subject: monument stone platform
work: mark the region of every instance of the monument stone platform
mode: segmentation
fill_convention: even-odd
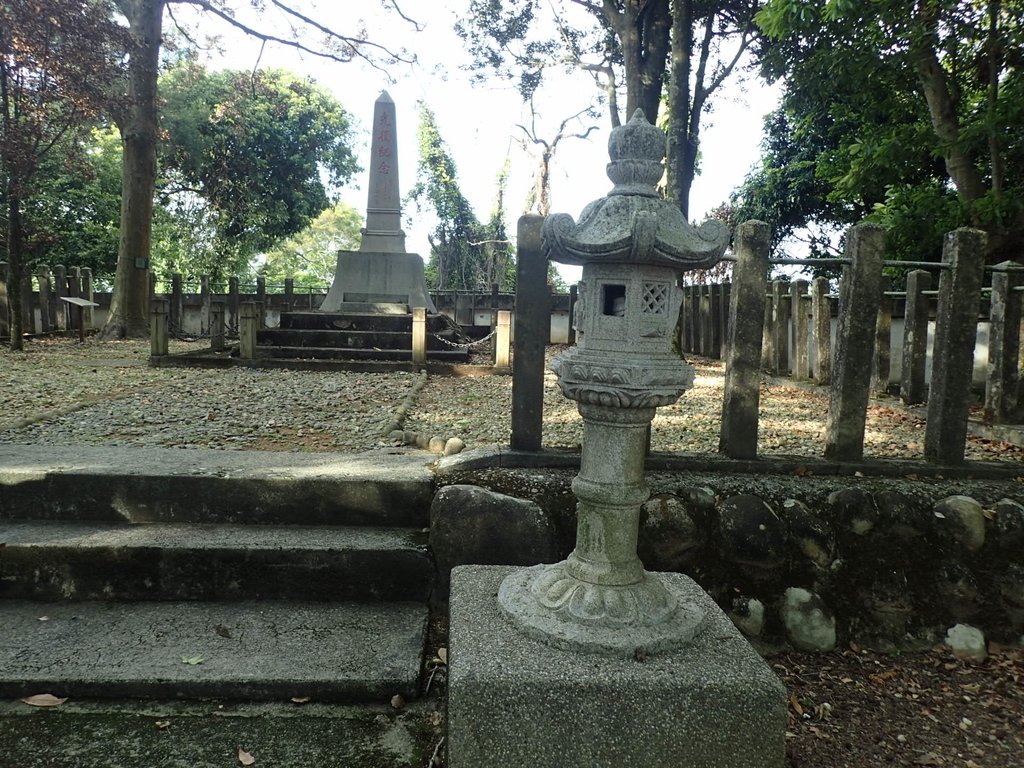
[[[504,616],[495,597],[503,579],[517,569],[503,566],[463,566],[452,570],[450,601],[448,732],[450,768],[586,768],[627,765],[633,768],[783,768],[785,753],[786,696],[783,685],[713,600],[690,579],[682,574],[660,574],[673,591],[705,612],[705,618],[691,642],[678,650],[628,659],[560,650],[517,631]]]

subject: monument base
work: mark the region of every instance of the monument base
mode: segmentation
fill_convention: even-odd
[[[783,768],[785,756],[786,695],[784,687],[716,604],[689,578],[680,574],[660,574],[679,600],[697,605],[707,616],[691,643],[678,650],[627,660],[559,650],[519,633],[502,615],[497,602],[498,585],[516,568],[500,566],[464,566],[453,569],[451,578],[448,689],[448,767],[453,768],[558,768],[620,766],[642,768]]]
[[[354,307],[364,307],[376,305],[389,306],[385,314],[394,314],[399,306],[405,312],[414,307],[425,307],[430,314],[436,314],[436,309],[426,289],[422,260],[417,254],[364,251],[339,251],[337,258],[336,271],[331,287],[319,309],[324,312],[360,312]]]

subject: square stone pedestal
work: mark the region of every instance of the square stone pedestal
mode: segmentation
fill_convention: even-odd
[[[451,571],[448,690],[448,765],[452,768],[718,768],[783,768],[787,697],[783,685],[713,601],[687,576],[665,573],[676,591],[704,606],[708,617],[688,647],[640,660],[624,660],[558,650],[518,633],[500,613],[496,598],[500,582],[513,568],[501,566],[462,566]]]

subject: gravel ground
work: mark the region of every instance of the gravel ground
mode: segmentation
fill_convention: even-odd
[[[393,443],[381,435],[417,377],[408,373],[370,374],[339,372],[328,373],[237,368],[217,370],[148,367],[148,344],[141,342],[77,342],[65,339],[29,340],[23,354],[0,348],[0,442],[199,447],[230,449],[358,452]],[[509,442],[512,378],[503,376],[453,378],[430,376],[404,426],[426,437],[459,437],[470,447]],[[723,380],[721,362],[696,360],[696,385],[675,405],[659,409],[653,425],[652,446],[654,451],[712,453],[717,450]],[[774,384],[763,388],[759,450],[763,454],[822,455],[827,393]],[[878,402],[870,407],[865,449],[868,457],[922,457],[925,422],[889,401]],[[578,447],[583,428],[574,404],[561,396],[554,374],[545,375],[544,445]],[[1016,446],[970,438],[967,454],[970,459],[1023,461],[1024,451]],[[202,346],[174,341],[171,353]],[[550,356],[562,350],[551,346]]]

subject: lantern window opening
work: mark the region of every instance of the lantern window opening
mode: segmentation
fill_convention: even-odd
[[[626,295],[626,286],[623,284],[604,284],[602,287],[602,314],[606,316],[623,316],[625,313]]]
[[[666,314],[669,294],[669,287],[667,283],[655,282],[657,283],[643,283],[643,289],[641,307],[642,314],[650,314],[661,315]]]

